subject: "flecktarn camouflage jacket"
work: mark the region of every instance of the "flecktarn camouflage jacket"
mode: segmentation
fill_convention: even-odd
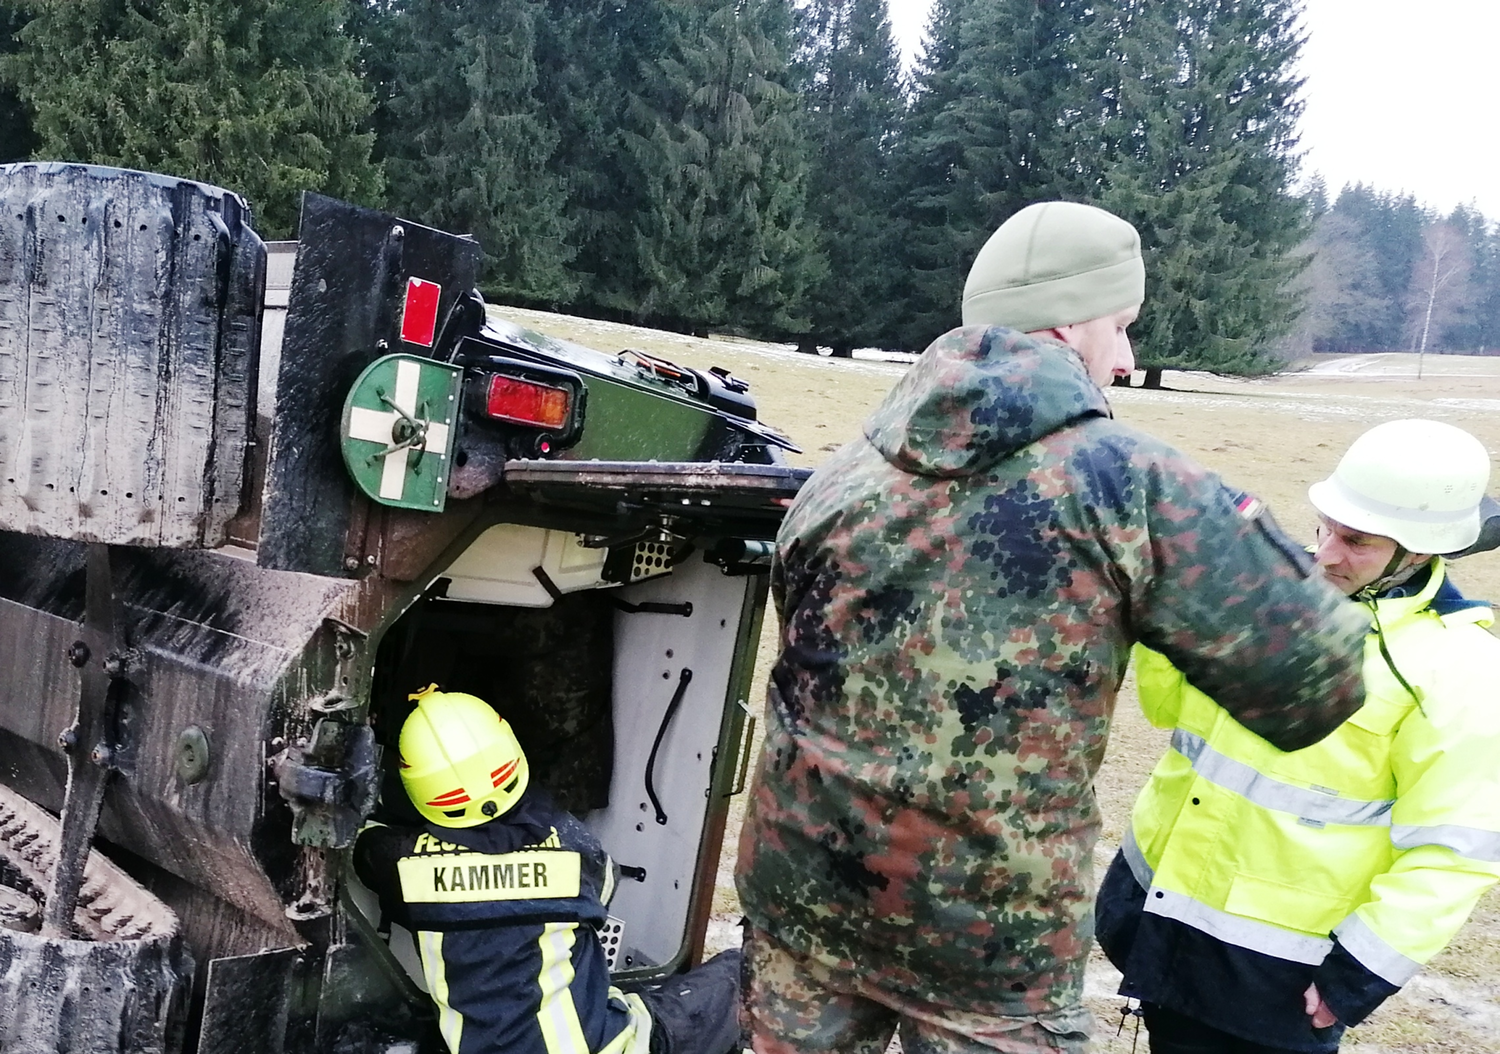
[[[800,492],[782,528],[773,576],[783,647],[772,674],[766,742],[740,848],[739,888],[749,919],[793,950],[905,996],[954,1009],[1020,1015],[1053,1013],[1077,1004],[1092,931],[1092,852],[1100,821],[1092,787],[1132,642],[1158,649],[1246,726],[1285,750],[1315,743],[1361,705],[1364,615],[1309,573],[1305,559],[1247,499],[1171,447],[1112,420],[1103,394],[1068,347],[1002,329],[965,328],[938,338],[866,423],[863,437],[835,453]]]

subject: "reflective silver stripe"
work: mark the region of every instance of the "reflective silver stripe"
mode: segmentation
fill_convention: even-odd
[[[1290,814],[1306,820],[1344,825],[1388,826],[1394,800],[1357,800],[1297,787],[1266,776],[1245,763],[1235,760],[1211,748],[1202,737],[1180,728],[1173,732],[1172,747],[1189,760],[1197,774],[1218,786],[1235,793],[1261,807]]]
[[[1121,851],[1135,879],[1142,889],[1149,889],[1154,879],[1154,871],[1147,862],[1134,836],[1133,827],[1129,827],[1126,832],[1121,847]]]
[[[1472,827],[1445,824],[1428,826],[1396,825],[1392,827],[1391,840],[1396,848],[1405,850],[1427,845],[1437,845],[1447,847],[1461,856],[1474,860],[1488,862],[1500,862],[1500,833]]]
[[[1342,946],[1349,952],[1367,969],[1396,987],[1404,986],[1421,968],[1420,964],[1393,948],[1381,938],[1356,914],[1351,914],[1335,928],[1334,932]]]
[[[1333,946],[1330,940],[1306,935],[1257,920],[1232,914],[1203,904],[1185,895],[1168,890],[1151,889],[1146,899],[1144,911],[1178,921],[1227,943],[1286,960],[1311,965],[1319,965]]]

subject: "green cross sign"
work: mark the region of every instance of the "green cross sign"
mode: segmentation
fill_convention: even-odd
[[[460,367],[402,353],[381,357],[364,370],[347,396],[342,417],[341,446],[346,466],[357,485],[371,500],[390,506],[436,512],[444,509],[463,371]]]

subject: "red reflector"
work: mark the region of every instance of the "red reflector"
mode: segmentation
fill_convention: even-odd
[[[443,808],[468,802],[470,799],[468,794],[460,788],[441,795],[427,802],[428,806]]]
[[[486,409],[488,415],[497,419],[534,426],[559,429],[567,423],[571,407],[571,393],[565,389],[504,376],[493,376],[490,381]]]
[[[506,782],[507,782],[518,766],[518,761],[514,760],[497,769],[492,772],[492,780],[495,787],[499,787]]]
[[[413,277],[408,279],[401,324],[401,339],[405,342],[426,347],[433,346],[441,289],[439,284]]]

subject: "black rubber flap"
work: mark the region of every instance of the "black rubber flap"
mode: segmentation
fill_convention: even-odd
[[[351,526],[364,523],[369,509],[347,474],[340,452],[340,423],[345,396],[364,368],[379,357],[398,352],[431,357],[458,297],[473,288],[482,259],[481,247],[470,238],[457,236],[309,192],[303,200],[299,241],[281,355],[258,550],[260,566],[326,575],[347,575]]]

